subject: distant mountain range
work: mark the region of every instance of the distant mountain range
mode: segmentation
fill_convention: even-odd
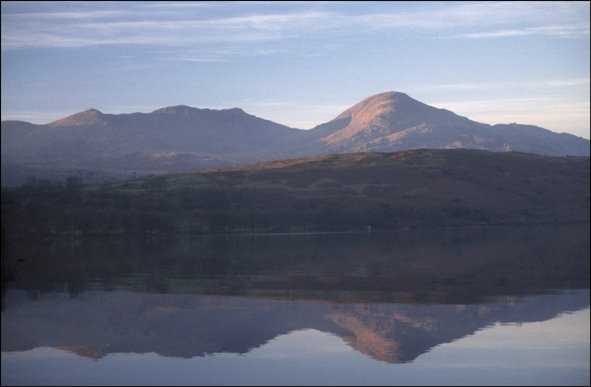
[[[518,151],[549,155],[590,155],[590,140],[563,133],[559,134],[536,126],[514,124],[490,125],[476,122],[447,110],[426,105],[401,92],[386,92],[368,98],[348,109],[332,120],[309,130],[294,129],[249,114],[238,108],[220,110],[202,109],[185,106],[166,107],[149,113],[107,114],[91,109],[60,119],[45,125],[37,125],[21,121],[1,121],[2,186],[21,185],[28,176],[34,175],[41,178],[60,179],[71,174],[79,175],[88,182],[140,175],[187,171],[247,163],[335,153],[370,151],[386,152],[422,148],[465,148],[495,151]]]

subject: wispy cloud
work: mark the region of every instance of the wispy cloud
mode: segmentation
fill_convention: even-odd
[[[260,14],[218,18],[178,20],[173,18],[164,20],[113,20],[80,22],[83,12],[61,12],[57,13],[13,14],[3,15],[2,32],[2,49],[12,49],[38,47],[74,47],[98,45],[185,45],[226,42],[242,43],[278,40],[308,24],[325,19],[326,14],[318,12],[297,12],[281,14]],[[111,11],[104,11],[103,13],[89,12],[88,19],[104,16]],[[19,19],[29,17],[33,19],[24,23]],[[57,18],[67,19],[63,23],[54,22]],[[40,21],[36,19],[52,19]],[[125,13],[118,13],[119,17]]]
[[[189,57],[175,57],[177,58],[173,58],[173,60],[183,62],[188,62],[205,63],[218,62],[222,62],[226,61],[226,59],[220,58],[209,58]]]
[[[584,3],[568,2],[562,4],[555,2],[500,2],[450,3],[452,4],[436,3],[428,10],[423,9],[372,13],[365,13],[350,15],[341,14],[334,18],[332,24],[342,26],[343,24],[358,25],[367,28],[379,29],[390,28],[396,29],[405,28],[416,30],[434,30],[440,33],[444,31],[455,31],[449,36],[462,36],[457,34],[458,29],[466,30],[465,35],[472,33],[487,32],[480,30],[496,27],[519,25],[525,26],[528,33],[542,33],[559,35],[577,35],[589,29],[589,19],[585,16],[589,11],[589,5]],[[506,28],[499,28],[499,31],[523,31]]]
[[[9,17],[18,20],[53,20],[62,19],[66,20],[85,19],[93,19],[108,18],[128,16],[132,15],[129,11],[121,10],[94,10],[90,11],[79,11],[57,12],[38,12],[16,13],[11,13]]]
[[[460,83],[438,84],[430,84],[410,86],[408,89],[412,92],[437,91],[482,90],[524,89],[539,88],[550,89],[554,88],[575,87],[583,87],[588,88],[590,84],[590,78],[571,78],[567,79],[552,79],[528,81],[512,82],[502,81],[504,82],[472,82]]]
[[[347,8],[332,3],[291,4],[283,5],[271,3],[271,10],[262,11],[260,4],[252,3],[187,3],[126,3],[122,6],[115,3],[106,4],[105,9],[90,9],[85,5],[73,10],[59,10],[43,12],[10,12],[10,7],[3,6],[2,21],[2,50],[37,47],[74,47],[100,45],[184,45],[222,42],[253,43],[310,36],[321,31],[346,34],[353,30],[361,34],[366,30],[395,30],[406,29],[432,34],[437,37],[444,36],[467,39],[502,38],[531,35],[539,35],[569,38],[589,35],[589,19],[582,16],[589,13],[589,3],[568,2],[564,4],[553,2],[530,3],[526,2],[445,3],[432,3],[429,8],[414,9],[393,3],[382,4],[373,11],[354,3]],[[225,12],[212,12],[211,9],[225,9]]]
[[[519,29],[503,29],[483,32],[469,33],[450,36],[453,38],[480,39],[514,37],[519,36],[540,35],[565,38],[571,38],[589,35],[590,32],[589,27],[569,26],[561,26],[551,25],[549,26],[535,27]]]
[[[150,52],[163,61],[178,62],[208,63],[223,62],[227,62],[234,58],[263,57],[283,53],[287,50],[274,48],[254,48],[247,45],[224,44],[204,49],[185,49],[181,50],[175,49],[156,50]]]

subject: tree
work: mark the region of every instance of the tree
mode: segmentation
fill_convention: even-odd
[[[165,176],[158,176],[156,177],[151,177],[145,180],[143,186],[143,188],[150,192],[161,191],[162,191],[166,189],[168,184]]]
[[[73,176],[68,176],[65,181],[65,185],[68,192],[72,193],[76,193],[80,191],[81,187],[82,180],[80,177],[71,175]]]

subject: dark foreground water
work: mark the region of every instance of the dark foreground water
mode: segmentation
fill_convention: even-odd
[[[112,239],[37,241],[3,244],[2,333],[2,385],[127,384],[255,384],[260,385],[313,384],[394,385],[425,384],[590,385],[589,226],[517,227],[486,229],[404,231],[394,233],[186,237],[167,240],[134,240]]]

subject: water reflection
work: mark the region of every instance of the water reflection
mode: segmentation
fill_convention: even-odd
[[[10,272],[12,288],[27,289],[33,298],[39,292],[67,290],[73,298],[88,289],[123,289],[143,292],[262,296],[332,300],[342,302],[472,303],[503,295],[537,294],[560,289],[589,288],[589,225],[565,227],[521,227],[509,228],[417,231],[377,234],[230,236],[179,238],[168,240],[125,239],[30,241],[3,244],[3,272]]]
[[[451,342],[499,322],[519,323],[548,320],[565,312],[580,310],[589,306],[589,226],[531,227],[461,230],[411,231],[383,234],[194,237],[166,240],[114,240],[30,241],[3,245],[3,276],[6,268],[11,281],[3,281],[2,352],[23,351],[43,346],[66,350],[84,357],[98,359],[113,353],[156,353],[162,356],[186,358],[224,352],[244,354],[288,332],[312,329],[338,336],[355,350],[381,362],[409,363],[439,344]]]
[[[31,303],[23,291],[9,291],[6,304],[11,312],[2,315],[2,351],[22,351],[40,347],[51,347],[70,351],[81,356],[98,359],[110,353],[156,353],[163,356],[188,358],[223,352],[243,354],[261,346],[280,335],[303,329],[314,329],[341,337],[352,348],[377,360],[393,363],[410,362],[436,345],[458,339],[498,322],[520,323],[547,320],[563,312],[583,309],[589,305],[589,291],[581,291],[556,295],[533,296],[482,304],[460,305],[420,305],[387,303],[365,304],[340,304],[312,301],[283,300],[220,296],[133,293],[124,291],[83,293],[74,301],[65,293],[46,294]]]

